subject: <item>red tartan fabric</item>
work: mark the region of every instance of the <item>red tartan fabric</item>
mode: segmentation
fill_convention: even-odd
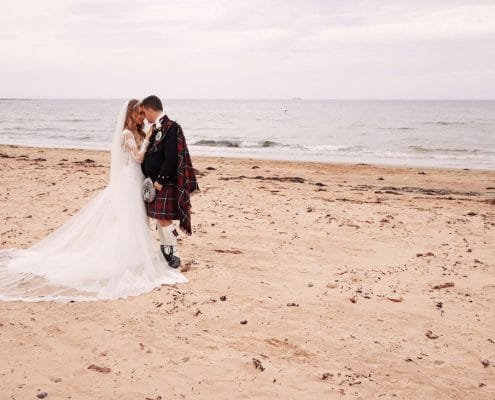
[[[177,191],[177,187],[175,183],[168,183],[163,186],[162,190],[157,192],[156,197],[154,201],[146,204],[146,210],[148,217],[160,220],[176,220],[181,219],[178,212]]]
[[[154,201],[146,204],[147,215],[151,218],[162,220],[179,220],[181,229],[190,236],[192,232],[191,223],[191,209],[190,196],[194,191],[199,191],[199,187],[189,153],[185,138],[181,127],[177,123],[177,175],[174,183],[167,183],[158,193]],[[161,121],[164,127],[161,131],[165,134],[174,123],[165,115]]]
[[[177,150],[178,156],[177,179],[177,210],[180,222],[180,228],[189,235],[192,234],[190,208],[191,210],[190,195],[196,191],[199,191],[199,187],[186,142],[182,129],[179,124],[177,134]]]

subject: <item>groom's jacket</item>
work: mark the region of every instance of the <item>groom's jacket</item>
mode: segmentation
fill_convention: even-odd
[[[145,176],[162,185],[177,181],[177,165],[178,161],[177,144],[177,134],[179,126],[175,121],[171,121],[166,115],[159,120],[161,127],[155,128],[150,138],[150,143],[142,164],[141,165],[142,171]],[[159,133],[161,131],[161,138]]]

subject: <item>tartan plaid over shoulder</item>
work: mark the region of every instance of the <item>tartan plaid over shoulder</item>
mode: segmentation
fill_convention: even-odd
[[[189,235],[192,235],[191,222],[191,217],[190,213],[191,207],[190,197],[192,193],[199,191],[199,187],[186,142],[181,126],[178,124],[177,137],[177,152],[178,156],[177,171],[177,211],[180,222],[180,228]]]

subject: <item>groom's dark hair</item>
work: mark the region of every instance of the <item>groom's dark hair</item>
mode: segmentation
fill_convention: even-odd
[[[163,111],[163,106],[161,101],[158,97],[154,95],[150,95],[142,100],[141,103],[142,106],[147,109],[150,108],[154,110],[155,111]]]

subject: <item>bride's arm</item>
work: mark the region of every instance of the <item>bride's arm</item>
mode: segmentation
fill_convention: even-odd
[[[129,152],[138,163],[142,163],[146,152],[150,142],[148,136],[144,139],[140,149],[138,149],[133,135],[131,131],[126,130],[123,132],[122,143],[123,147],[125,151]]]

